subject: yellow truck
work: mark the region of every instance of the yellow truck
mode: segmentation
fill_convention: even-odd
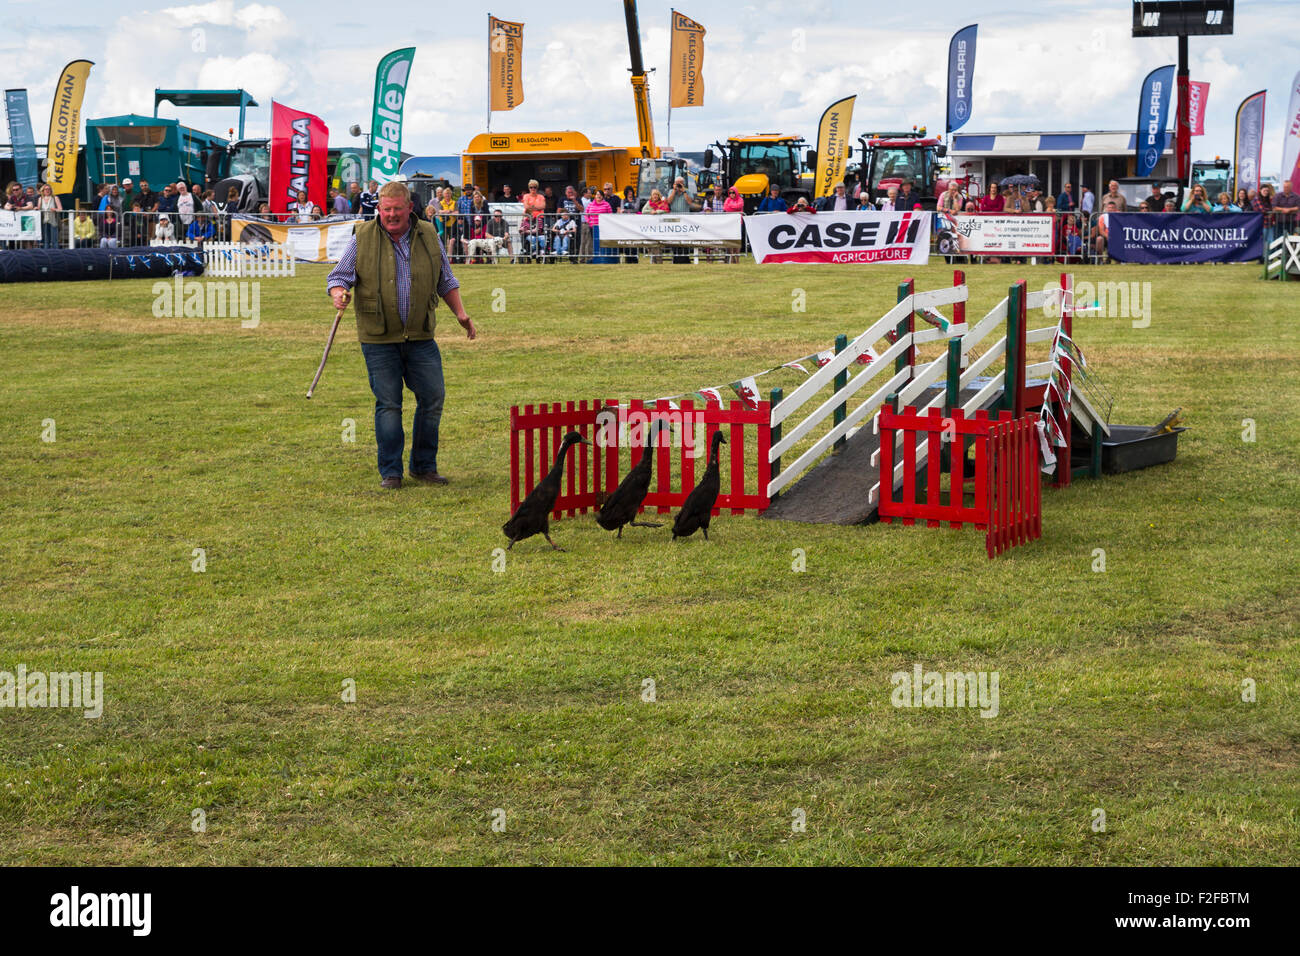
[[[612,147],[594,143],[580,131],[557,131],[509,133],[488,132],[474,136],[462,156],[462,182],[479,188],[491,199],[499,199],[502,185],[509,184],[517,198],[525,192],[529,180],[536,179],[543,191],[549,185],[557,198],[564,196],[564,186],[585,184],[597,188],[610,181],[619,194],[628,185],[637,186],[641,151],[636,147]]]

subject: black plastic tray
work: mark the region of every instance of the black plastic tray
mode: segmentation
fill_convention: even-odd
[[[1148,437],[1143,437],[1150,427],[1111,424],[1109,437],[1103,436],[1102,449],[1102,470],[1104,474],[1116,474],[1140,469],[1172,461],[1176,458],[1178,434],[1186,429],[1182,428]]]

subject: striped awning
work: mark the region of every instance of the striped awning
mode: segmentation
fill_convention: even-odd
[[[950,153],[971,156],[1076,156],[1080,155],[1121,156],[1132,154],[1136,150],[1137,132],[1054,132],[1050,133],[953,134]],[[1167,136],[1165,154],[1173,154],[1174,136],[1171,130]]]

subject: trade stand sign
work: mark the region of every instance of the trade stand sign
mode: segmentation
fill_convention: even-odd
[[[886,263],[927,264],[929,256],[931,212],[868,212],[844,211],[816,213],[779,213],[744,217],[744,224],[756,261],[763,264],[778,263]]]
[[[1260,259],[1263,253],[1263,216],[1257,213],[1177,214],[1131,214],[1109,213],[1109,250],[1110,258],[1127,263],[1152,263],[1247,262]]]

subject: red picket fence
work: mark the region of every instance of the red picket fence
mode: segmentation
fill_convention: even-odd
[[[1013,546],[1038,538],[1041,533],[1041,501],[1037,465],[1036,431],[1032,414],[1015,420],[1010,411],[1001,411],[995,419],[981,409],[970,419],[958,408],[948,415],[933,407],[923,416],[912,406],[898,413],[885,406],[880,412],[880,520],[887,524],[896,519],[909,526],[923,519],[928,527],[937,528],[944,522],[957,529],[968,523],[986,531],[986,545],[990,558]],[[895,441],[901,431],[903,475],[901,492],[894,489],[892,481],[882,479],[894,470]],[[965,448],[973,443],[975,451],[972,476],[965,475]],[[968,505],[965,499],[966,485],[971,484],[972,500]],[[924,484],[924,501],[918,500],[919,484]],[[919,436],[924,441],[922,457],[916,443]],[[945,468],[944,449],[950,452]]]
[[[577,446],[570,453],[553,516],[559,518],[598,509],[626,473],[641,460],[652,422],[663,419],[673,427],[658,435],[651,487],[642,509],[664,513],[681,506],[696,483],[696,474],[704,471],[713,434],[723,428],[728,442],[720,447],[720,493],[712,514],[728,510],[734,515],[765,510],[771,502],[765,492],[770,479],[770,406],[766,401],[751,409],[735,400],[727,408],[712,402],[697,408],[693,401],[682,401],[679,409],[648,408],[638,399],[621,408],[616,400],[596,400],[511,408],[511,512],[553,465],[565,432],[577,431],[594,444]],[[625,468],[620,453],[625,443],[628,451]]]

